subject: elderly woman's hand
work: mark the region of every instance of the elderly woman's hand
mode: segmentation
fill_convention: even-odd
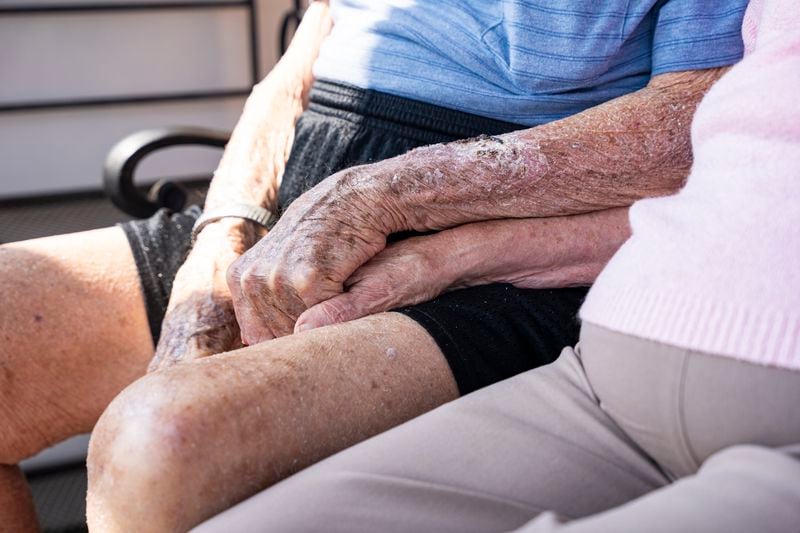
[[[428,301],[440,295],[455,283],[460,272],[451,260],[456,250],[448,247],[448,231],[441,234],[411,238],[391,244],[356,271],[344,284],[345,292],[309,308],[299,316],[295,326],[295,332],[348,321],[400,307]]]
[[[295,326],[297,331],[330,325],[430,300],[449,290],[492,283],[509,283],[520,288],[555,288],[590,285],[609,259],[630,234],[626,207],[568,217],[487,221],[459,226],[430,235],[412,238],[391,244],[355,272],[344,284],[345,292],[310,308],[300,315]]]
[[[228,282],[243,341],[250,345],[292,333],[297,317],[308,308],[343,292],[344,283],[356,269],[384,249],[387,236],[394,226],[379,192],[370,190],[369,176],[364,176],[363,167],[345,171],[330,177],[293,202],[269,234],[231,266],[228,272]]]

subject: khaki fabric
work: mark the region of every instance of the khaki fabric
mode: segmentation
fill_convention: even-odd
[[[555,363],[520,375],[464,397],[317,464],[242,503],[199,527],[197,531],[364,532],[576,531],[736,531],[800,532],[800,446],[800,400],[800,373],[764,367],[629,337],[585,324],[578,349],[566,348]]]

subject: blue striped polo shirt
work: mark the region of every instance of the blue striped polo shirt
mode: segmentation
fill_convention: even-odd
[[[652,76],[668,72],[718,67],[733,64],[742,57],[741,23],[748,0],[330,0],[335,27],[324,44],[314,70],[316,77],[376,90],[487,117],[531,126],[559,119],[644,87]]]

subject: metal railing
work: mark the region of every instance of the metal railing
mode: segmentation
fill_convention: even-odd
[[[68,108],[149,103],[235,97],[248,95],[252,86],[261,79],[257,11],[257,0],[239,0],[219,1],[211,0],[202,2],[180,2],[170,1],[141,3],[93,3],[10,5],[0,6],[0,17],[8,17],[39,14],[53,14],[57,15],[83,13],[124,12],[150,12],[160,10],[196,10],[247,9],[249,14],[249,37],[251,85],[237,89],[228,89],[167,92],[163,93],[51,100],[0,103],[0,113],[59,109]],[[281,34],[281,47],[284,42],[284,28],[292,24],[286,22],[298,12],[300,1],[295,1],[295,10],[285,16]]]

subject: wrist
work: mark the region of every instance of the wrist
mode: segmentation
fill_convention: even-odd
[[[396,168],[392,159],[381,162],[347,169],[331,180],[335,189],[336,204],[365,221],[368,226],[387,235],[413,229],[409,226],[403,204],[404,198],[395,191],[394,187],[402,171]]]
[[[426,263],[429,267],[432,274],[438,281],[443,290],[453,287],[459,286],[468,271],[472,268],[469,262],[472,258],[471,254],[461,246],[457,239],[453,238],[448,229],[430,236],[434,238],[427,248],[426,253],[428,259]]]
[[[487,253],[491,254],[492,242],[485,239],[489,236],[482,235],[479,228],[474,225],[466,225],[444,230],[435,235],[440,239],[435,245],[439,253],[439,259],[443,274],[448,279],[450,287],[467,287],[479,284],[478,280],[482,277],[487,259]]]
[[[458,183],[453,183],[451,176],[457,176],[469,171],[465,162],[452,155],[452,147],[446,144],[419,147],[396,157],[355,169],[355,176],[351,176],[351,181],[361,182],[371,200],[381,211],[390,233],[406,231],[423,232],[450,228],[470,220],[454,218],[453,214],[459,212],[451,203],[465,192],[454,188]],[[369,179],[359,178],[359,174],[367,174]]]
[[[290,107],[298,105],[302,105],[302,79],[299,74],[294,72],[288,68],[281,68],[279,63],[268,76],[253,86],[251,92],[246,101],[245,105],[262,107],[267,104],[271,104],[277,98],[284,105]]]
[[[240,255],[249,249],[268,232],[265,228],[247,219],[232,217],[227,217],[207,224],[196,236],[193,250],[210,250],[213,254],[221,248],[229,249],[233,252]]]

